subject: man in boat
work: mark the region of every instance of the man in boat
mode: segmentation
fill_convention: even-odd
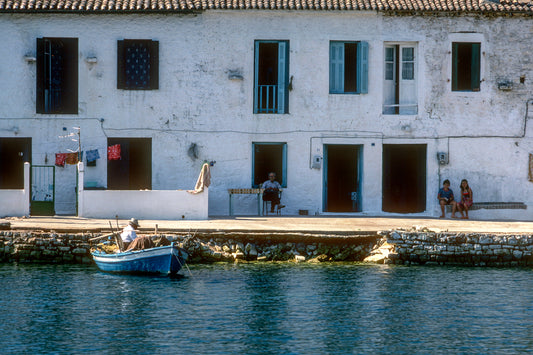
[[[134,218],[131,218],[128,223],[128,224],[123,230],[120,236],[121,236],[122,241],[124,250],[127,250],[129,246],[137,237],[136,231],[140,226],[138,220]]]
[[[132,217],[128,223],[121,234],[121,238],[123,242],[123,251],[130,251],[146,249],[153,248],[155,245],[152,240],[149,236],[137,236],[136,231],[140,226],[138,220]]]

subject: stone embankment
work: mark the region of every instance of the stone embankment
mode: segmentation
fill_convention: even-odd
[[[321,235],[293,233],[235,233],[214,232],[210,233],[197,233],[193,235],[163,234],[153,235],[152,240],[157,241],[163,237],[188,251],[189,255],[189,263],[232,262],[236,260],[283,261],[291,260],[316,262],[331,261],[360,261],[369,254],[379,237],[378,235]],[[106,233],[60,233],[0,231],[0,261],[66,263],[92,263],[92,259],[90,254],[91,248],[96,248],[100,242],[91,242],[90,240]]]
[[[380,232],[382,239],[378,242],[369,255],[364,261],[368,262],[394,264],[426,264],[430,263],[437,264],[454,264],[478,266],[533,266],[533,235],[502,235],[494,234],[434,232],[424,229],[417,231],[396,231]]]
[[[479,266],[533,266],[533,235],[505,235],[466,233],[434,232],[423,228],[409,231],[400,230],[380,232],[378,234],[320,235],[309,233],[238,233],[214,232],[196,233],[192,235],[164,234],[152,235],[155,242],[163,238],[174,242],[189,252],[189,263],[200,263],[246,261],[300,261],[311,262],[344,261],[395,264],[455,264]],[[105,233],[66,233],[44,232],[0,231],[0,261],[59,263],[92,263],[90,251],[98,246],[100,242],[90,242]]]

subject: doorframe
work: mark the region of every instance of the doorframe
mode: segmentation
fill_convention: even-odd
[[[357,187],[357,191],[358,211],[350,212],[345,213],[353,213],[362,212],[363,210],[362,188],[363,184],[363,156],[364,144],[351,144],[337,143],[333,144],[325,143],[323,146],[323,173],[322,196],[322,211],[327,212],[328,203],[327,199],[328,189],[327,190],[328,182],[327,178],[328,172],[328,163],[329,157],[328,146],[353,146],[358,147],[357,158],[357,178],[358,182]]]

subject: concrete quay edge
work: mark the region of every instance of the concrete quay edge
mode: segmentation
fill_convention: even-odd
[[[297,236],[301,237],[312,236],[345,238],[350,237],[367,237],[373,235],[377,235],[379,231],[399,229],[420,231],[427,230],[438,232],[507,234],[533,234],[533,222],[527,221],[493,221],[427,218],[352,216],[338,215],[340,216],[289,216],[263,217],[259,216],[211,217],[207,220],[140,220],[139,234],[153,234],[156,230],[160,233],[180,233],[210,235],[233,234],[237,235],[274,236]],[[117,230],[117,221],[113,219],[93,219],[70,216],[32,217],[26,218],[12,217],[0,218],[0,226],[6,226],[9,222],[9,229],[15,231],[36,231],[66,233],[98,233],[111,231],[110,221],[113,229]],[[119,229],[127,224],[128,219],[118,219]]]

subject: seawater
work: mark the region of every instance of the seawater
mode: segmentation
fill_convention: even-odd
[[[504,354],[533,352],[533,268],[483,268],[338,264],[261,263],[257,264],[236,264],[190,265],[192,277],[185,269],[184,277],[172,279],[159,277],[121,276],[102,273],[95,266],[0,264],[0,353],[5,354],[376,354]]]

